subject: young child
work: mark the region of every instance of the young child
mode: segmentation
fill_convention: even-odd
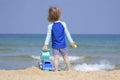
[[[65,62],[67,66],[67,68],[69,71],[71,66],[70,64],[66,48],[65,33],[69,41],[72,48],[74,48],[75,44],[75,43],[72,39],[70,34],[67,28],[66,23],[59,20],[61,15],[61,12],[59,8],[55,7],[50,7],[48,11],[48,21],[52,23],[48,25],[48,30],[45,42],[43,48],[43,50],[47,50],[48,48],[49,42],[51,37],[52,39],[52,49],[54,57],[54,71],[58,71],[58,65],[59,57],[60,53],[62,55]]]

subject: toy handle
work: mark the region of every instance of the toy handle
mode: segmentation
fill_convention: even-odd
[[[46,50],[41,50],[44,52],[48,52],[49,51],[50,53],[50,49]]]

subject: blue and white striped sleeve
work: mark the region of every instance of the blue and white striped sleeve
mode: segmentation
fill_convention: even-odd
[[[65,33],[70,43],[74,43],[74,42],[69,32],[65,22],[62,22],[63,25],[65,30]]]
[[[50,24],[49,26],[48,24],[48,29],[47,34],[44,45],[49,45],[50,40],[51,38],[51,34],[52,24]]]

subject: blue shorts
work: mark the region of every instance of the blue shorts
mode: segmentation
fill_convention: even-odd
[[[53,55],[59,55],[59,54],[63,55],[67,54],[67,49],[65,48],[54,48],[52,49]]]

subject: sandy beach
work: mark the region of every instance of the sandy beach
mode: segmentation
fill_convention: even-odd
[[[0,80],[120,80],[120,70],[106,71],[93,71],[89,72],[75,71],[60,71],[56,72],[50,71],[43,71],[36,67],[33,67],[29,68],[21,70],[0,70]]]

